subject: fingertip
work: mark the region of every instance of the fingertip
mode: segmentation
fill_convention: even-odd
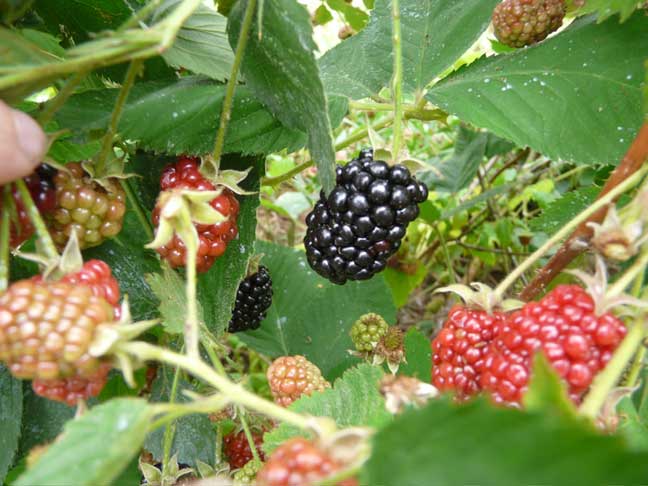
[[[30,167],[25,167],[26,175],[30,173],[41,163],[47,148],[47,139],[45,134],[36,121],[28,115],[18,110],[12,110],[12,115],[18,144]]]

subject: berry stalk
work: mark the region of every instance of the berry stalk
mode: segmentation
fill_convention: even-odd
[[[199,359],[199,329],[196,286],[197,288],[197,277],[196,272],[198,245],[198,236],[194,227],[191,224],[192,233],[192,237],[184,241],[186,248],[186,265],[187,263],[186,280],[187,314],[186,318],[184,333],[188,356]]]
[[[246,419],[244,409],[240,406],[238,415],[246,437],[249,447],[254,459],[258,461],[261,461],[254,439]]]
[[[293,168],[278,176],[272,177],[265,177],[261,179],[261,185],[266,186],[276,186],[285,181],[289,180],[298,174],[314,165],[314,161],[311,159]],[[369,128],[367,127],[358,129],[349,135],[346,139],[335,145],[335,151],[341,150],[367,137]],[[392,125],[394,117],[390,116],[379,123],[373,126],[373,130],[377,131]],[[390,111],[393,107],[390,104]]]
[[[113,140],[117,131],[117,127],[123,111],[124,106],[131,89],[143,63],[143,59],[134,59],[130,64],[117,99],[115,103],[108,128],[102,139],[102,147],[95,164],[95,176],[100,177],[104,177],[105,166],[106,160],[113,146]]]
[[[38,117],[39,124],[44,127],[52,119],[54,115],[64,104],[73,93],[76,88],[85,78],[89,74],[89,69],[83,69],[67,80],[62,88],[55,97],[50,100],[45,104],[44,109]]]
[[[163,453],[162,470],[163,478],[167,472],[168,473],[169,464],[171,456],[171,449],[173,441],[175,435],[176,425],[175,421],[171,421],[165,425],[163,444]],[[180,368],[176,366],[168,403],[173,405],[176,397],[180,374]]]
[[[401,23],[401,17],[399,0],[392,0],[392,38],[394,62],[393,67],[393,76],[392,95],[394,107],[394,119],[393,134],[392,155],[395,163],[399,160],[402,133],[403,115],[402,93],[403,73],[402,46]]]
[[[494,291],[495,297],[501,299],[509,287],[551,249],[556,244],[566,237],[577,227],[602,208],[614,201],[617,197],[637,184],[648,172],[648,166],[646,166],[621,183],[580,213],[551,237],[539,248],[526,259],[505,278],[497,287]]]
[[[244,52],[246,48],[255,10],[256,0],[248,0],[236,48],[234,60],[226,88],[225,98],[224,96],[220,121],[213,152],[213,163],[218,166],[223,150],[227,128],[231,115],[232,104],[237,82],[238,75],[243,58]],[[218,167],[214,167],[216,171]]]
[[[34,227],[43,251],[48,259],[53,260],[58,259],[59,255],[55,245],[48,231],[37,207],[23,179],[19,179],[15,184],[19,192],[22,202]]]
[[[134,210],[143,230],[144,230],[149,240],[154,240],[154,232],[150,220],[146,216],[139,201],[132,188],[130,181],[127,179],[120,179],[120,184],[126,195],[127,199],[130,204],[130,208]]]
[[[251,409],[280,421],[288,423],[304,430],[312,430],[313,420],[275,404],[258,396],[217,373],[204,362],[142,341],[134,342],[120,343],[115,351],[129,354],[143,361],[158,361],[179,367],[199,378],[222,392],[230,401]]]
[[[8,287],[9,273],[9,258],[10,236],[10,221],[11,187],[10,185],[6,185],[3,190],[2,218],[0,225],[0,293],[4,292]]]
[[[624,339],[618,347],[610,361],[601,373],[596,376],[589,392],[579,410],[581,414],[595,420],[611,390],[615,387],[631,359],[641,345],[645,335],[645,318],[641,315],[635,322]]]

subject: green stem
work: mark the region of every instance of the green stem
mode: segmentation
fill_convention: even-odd
[[[38,209],[33,200],[24,180],[20,179],[15,183],[20,195],[23,204],[33,225],[34,225],[39,242],[42,246],[43,252],[48,259],[53,260],[58,259],[59,255],[55,245],[45,225]]]
[[[123,351],[145,361],[160,361],[174,366],[178,366],[222,392],[230,401],[251,409],[280,421],[288,423],[305,430],[311,429],[312,422],[309,418],[277,405],[258,396],[217,373],[204,362],[145,342],[127,342],[118,344],[118,351]]]
[[[195,359],[200,359],[199,350],[199,326],[197,302],[197,279],[196,270],[198,245],[197,238],[192,238],[188,241],[185,241],[186,251],[186,284],[187,314],[185,324],[185,341],[188,356]]]
[[[631,188],[639,182],[648,171],[648,166],[645,166],[634,174],[591,205],[579,214],[557,232],[509,274],[497,287],[494,291],[495,297],[501,299],[509,287],[541,258],[556,244],[568,236],[577,227],[600,209],[606,206],[624,192]]]
[[[46,103],[43,110],[38,118],[40,125],[44,127],[52,119],[54,115],[63,105],[72,94],[76,88],[85,78],[88,74],[88,69],[80,71],[67,80],[62,88],[55,97]]]
[[[122,32],[136,26],[139,22],[144,20],[149,17],[161,2],[161,0],[151,0],[143,7],[136,12],[115,31],[118,32]]]
[[[642,318],[637,319],[603,371],[597,375],[587,396],[579,409],[580,413],[595,420],[600,410],[613,387],[616,385],[628,363],[641,344],[645,336],[645,324]]]
[[[641,371],[644,365],[644,361],[646,354],[646,346],[641,346],[637,352],[634,359],[630,369],[624,382],[624,386],[631,387],[631,388],[635,386],[638,380]]]
[[[202,342],[203,346],[207,353],[213,366],[219,374],[223,376],[227,376],[227,373],[223,366],[214,349],[213,342],[212,344],[211,339],[205,338],[205,334],[201,333]]]
[[[644,364],[645,354],[646,356],[646,349],[645,345],[640,347],[636,354],[631,366],[624,381],[624,385],[631,388],[635,387]],[[644,272],[637,274],[633,285],[632,292],[632,296],[639,298],[641,294],[644,280]]]
[[[113,140],[117,131],[117,127],[122,114],[125,103],[143,62],[140,58],[131,62],[127,72],[125,78],[114,106],[110,122],[107,130],[102,140],[102,147],[95,164],[95,177],[99,178],[105,176],[105,163],[107,158],[113,147]]]
[[[403,73],[402,47],[401,24],[401,17],[399,0],[392,0],[392,36],[394,63],[393,64],[393,80],[392,95],[394,107],[394,118],[393,135],[392,154],[395,162],[399,161],[403,124],[403,114],[402,95]]]
[[[425,121],[436,120],[441,120],[449,115],[445,112],[437,108],[433,109],[425,109],[426,101],[423,97],[423,104],[402,104],[404,119],[417,119]],[[385,112],[394,112],[394,103],[384,103],[360,101],[349,101],[349,108],[353,110]]]
[[[259,461],[261,460],[258,452],[256,446],[255,442],[245,416],[245,411],[242,407],[238,407],[239,409],[239,418],[244,431],[244,433],[248,442],[249,447],[255,460]]]
[[[648,264],[648,250],[645,250],[636,260],[613,285],[609,287],[606,293],[606,297],[614,297],[622,294],[632,281],[642,276],[645,271]]]
[[[11,185],[6,185],[3,190],[2,211],[2,219],[0,225],[0,293],[4,292],[7,289],[9,280],[9,264],[10,242],[10,220],[11,216],[10,211]]]
[[[163,443],[163,454],[162,473],[164,477],[166,472],[167,472],[171,455],[171,449],[176,428],[174,421],[170,421],[165,427]],[[175,401],[180,374],[180,368],[176,366],[168,403],[172,405]]]
[[[128,202],[130,203],[130,207],[134,210],[139,221],[149,240],[154,239],[154,233],[151,221],[147,218],[141,205],[133,190],[129,179],[121,179],[120,184],[126,194]]]
[[[237,82],[238,75],[243,58],[244,52],[246,48],[255,11],[256,0],[247,0],[246,8],[235,52],[235,56],[228,81],[221,114],[220,121],[213,152],[213,160],[216,165],[219,164],[224,145],[227,128],[231,115],[232,104]]]
[[[292,178],[303,171],[314,165],[314,161],[309,160],[278,176],[274,177],[262,177],[261,184],[265,186],[275,186]],[[368,133],[368,127],[360,128],[353,132],[344,140],[335,146],[336,151],[341,150],[366,137]],[[391,115],[384,120],[372,127],[377,131],[382,129],[392,124],[394,119]]]

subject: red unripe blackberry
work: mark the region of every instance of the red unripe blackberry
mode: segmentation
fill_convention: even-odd
[[[483,359],[483,369],[480,380],[481,386],[497,403],[520,404],[526,391],[530,377],[533,357],[536,352],[542,351],[551,365],[567,385],[569,396],[575,403],[579,403],[591,384],[594,377],[603,369],[626,334],[626,329],[621,321],[609,312],[597,317],[593,299],[584,289],[576,285],[559,285],[538,302],[531,302],[509,316],[499,335],[495,338]]]
[[[320,482],[341,470],[343,466],[337,462],[313,442],[303,438],[293,438],[284,443],[275,450],[257,475],[256,480],[258,486],[311,486]],[[357,486],[358,482],[354,477],[337,483],[337,486]]]
[[[88,353],[95,336],[98,325],[114,322],[114,309],[104,298],[94,296],[91,287],[58,282],[48,284],[27,280],[13,283],[0,298],[0,360],[6,363],[11,373],[18,378],[49,380],[78,376],[82,378],[91,378],[99,371],[102,361]]]
[[[441,391],[450,391],[455,393],[457,398],[461,400],[468,398],[480,392],[480,376],[488,346],[495,337],[506,320],[506,315],[501,312],[494,312],[490,314],[482,310],[471,310],[461,305],[456,305],[448,312],[448,317],[442,328],[431,344],[433,355],[432,384]]]
[[[111,364],[106,362],[101,364],[98,370],[93,375],[86,377],[75,375],[71,377],[51,380],[45,380],[35,379],[32,383],[32,388],[36,394],[52,400],[66,403],[71,406],[76,405],[79,400],[84,400],[99,395],[108,380],[108,375],[112,367]]]
[[[207,272],[214,263],[215,259],[223,255],[229,242],[238,235],[237,219],[239,211],[239,204],[233,192],[223,186],[221,194],[211,201],[210,205],[228,219],[212,225],[195,224],[199,238],[199,245],[197,259],[197,272]],[[216,191],[216,187],[200,173],[198,160],[194,158],[181,157],[176,164],[169,165],[163,171],[160,181],[162,191],[177,189],[185,189],[199,191]],[[186,266],[186,247],[178,236],[174,235],[171,241],[156,250],[173,268]],[[157,204],[152,215],[154,225],[158,227],[161,207]]]
[[[58,282],[67,283],[76,286],[81,284],[90,288],[94,296],[105,299],[115,310],[116,318],[119,318],[120,302],[120,292],[119,283],[112,274],[111,268],[103,261],[94,259],[85,262],[82,268],[78,272],[70,273],[61,278]],[[42,276],[38,275],[33,280],[41,284],[44,281]]]
[[[309,395],[316,391],[323,391],[331,386],[329,382],[325,380],[317,366],[306,359],[305,357],[297,355],[298,356],[287,356],[276,358],[267,370],[267,376],[271,391],[275,402],[280,405],[286,407],[298,399],[303,395]]]
[[[232,333],[258,329],[272,303],[272,281],[268,269],[264,266],[260,266],[257,272],[245,278],[239,285],[237,292],[232,318],[230,321],[228,330]]]
[[[419,214],[418,205],[427,199],[428,191],[426,186],[416,180],[405,166],[397,165],[390,167],[383,161],[374,161],[372,149],[362,150],[359,157],[345,166],[336,168],[336,186],[328,197],[322,192],[319,200],[306,218],[307,230],[304,243],[309,264],[320,275],[337,284],[343,284],[348,280],[366,280],[384,269],[388,259],[399,249],[407,227]]]
[[[126,209],[125,193],[116,179],[109,179],[102,185],[90,177],[82,167],[80,163],[68,163],[63,170],[59,170],[54,179],[56,190],[56,209],[46,220],[53,239],[57,246],[62,249],[67,243],[72,232],[76,232],[81,249],[99,245],[108,238],[116,236],[121,230]]]
[[[233,432],[223,437],[224,452],[231,469],[237,469],[241,468],[254,458],[244,431],[236,433]],[[256,448],[261,460],[266,460],[262,451],[263,439],[263,434],[252,434]]]
[[[566,9],[565,0],[503,0],[494,10],[492,20],[496,37],[499,41],[508,46],[517,48],[532,45],[545,39],[548,35],[561,27]]]
[[[52,177],[52,168],[43,164],[32,174],[23,179],[36,206],[43,215],[47,214],[53,211],[55,206],[55,192]],[[22,200],[16,187],[12,186],[12,196],[15,212],[12,216],[10,227],[10,245],[14,248],[20,245],[34,234],[35,229],[28,215]],[[3,204],[2,196],[0,199],[0,211],[2,210]]]

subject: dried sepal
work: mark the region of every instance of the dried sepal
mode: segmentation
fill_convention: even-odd
[[[595,270],[594,274],[590,274],[579,269],[566,270],[566,272],[578,278],[585,286],[588,293],[593,299],[595,306],[595,314],[600,316],[614,309],[616,315],[626,315],[635,313],[633,308],[643,309],[648,308],[648,302],[644,301],[623,293],[617,295],[613,295],[608,292],[608,284],[607,271],[604,259],[600,255],[596,255],[595,264]]]
[[[591,222],[587,225],[593,229],[593,235],[591,242],[596,251],[607,258],[618,261],[626,261],[638,253],[640,247],[646,240],[648,236],[643,234],[644,221],[642,219],[632,206],[634,201],[626,211],[622,210],[621,216],[613,204],[610,205],[603,223]]]
[[[619,403],[622,399],[631,395],[639,388],[639,385],[632,387],[617,387],[612,389],[606,398],[599,414],[596,420],[596,424],[598,428],[606,432],[611,433],[615,432],[619,423],[619,415],[616,410]]]
[[[373,360],[373,365],[379,365],[386,362],[389,369],[392,374],[396,374],[401,363],[406,362],[404,348],[404,338],[402,330],[396,326],[390,326],[387,331],[380,339],[375,349]]]
[[[380,386],[380,392],[385,398],[385,405],[388,411],[393,414],[397,414],[403,412],[406,408],[411,406],[418,407],[422,406],[432,398],[436,397],[439,393],[436,387],[412,377],[404,376],[386,375],[381,379]]]
[[[454,293],[460,296],[460,297],[468,309],[481,310],[491,314],[495,311],[503,311],[508,312],[522,307],[524,303],[518,300],[512,299],[503,299],[488,285],[478,282],[473,282],[468,286],[459,284],[455,284],[439,288],[434,292],[445,293]]]

